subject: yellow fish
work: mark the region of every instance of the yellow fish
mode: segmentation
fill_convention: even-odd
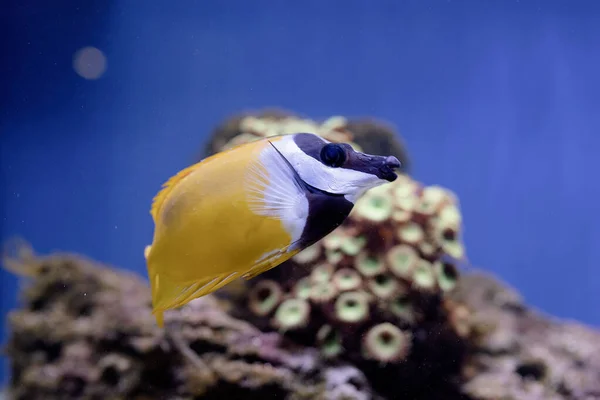
[[[329,142],[313,133],[300,133],[270,137],[241,145],[207,158],[183,170],[168,180],[153,201],[151,212],[155,226],[153,243],[144,250],[152,292],[153,310],[159,326],[163,327],[163,312],[183,305],[194,299],[208,294],[241,277],[249,279],[277,266],[330,233],[345,220],[357,199],[369,189],[397,179],[394,169],[401,167],[398,159],[392,156],[375,156],[354,151],[349,144]]]

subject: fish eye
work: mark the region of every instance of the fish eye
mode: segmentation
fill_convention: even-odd
[[[328,166],[336,168],[342,166],[346,159],[346,154],[344,149],[338,144],[328,143],[321,149],[320,157],[323,163]]]

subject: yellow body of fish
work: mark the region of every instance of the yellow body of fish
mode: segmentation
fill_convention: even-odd
[[[300,249],[288,251],[292,238],[278,217],[256,214],[249,205],[248,180],[251,180],[253,190],[260,201],[260,189],[268,185],[265,172],[265,165],[259,162],[258,156],[265,147],[280,138],[269,138],[242,145],[210,157],[180,172],[169,180],[154,199],[151,213],[155,223],[155,230],[152,245],[146,249],[147,266],[152,290],[153,310],[159,326],[163,326],[163,311],[183,305],[193,299],[208,294],[241,277],[249,278],[276,266],[296,254]]]

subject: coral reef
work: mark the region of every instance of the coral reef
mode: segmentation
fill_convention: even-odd
[[[265,331],[276,331],[297,343],[320,348],[322,357],[331,361],[343,360],[350,361],[364,370],[377,391],[386,397],[399,392],[395,382],[397,378],[406,381],[400,392],[412,398],[443,393],[447,399],[459,396],[446,389],[448,378],[459,374],[467,353],[469,335],[468,310],[460,304],[447,298],[446,293],[452,291],[458,279],[457,268],[451,260],[464,258],[465,252],[461,240],[461,216],[456,196],[439,186],[424,187],[404,173],[395,182],[370,190],[356,204],[348,219],[332,233],[291,260],[251,281],[247,292],[238,293],[239,306],[235,308],[235,315],[252,322]],[[228,139],[221,149],[256,138],[301,131],[313,132],[333,141],[351,142],[362,138],[359,148],[365,144],[376,148],[383,140],[395,142],[393,131],[368,122],[348,122],[344,117],[332,117],[322,124],[290,117],[269,118],[247,115],[237,125],[243,133]],[[367,134],[378,130],[377,136]],[[385,144],[379,151],[386,151]]]
[[[352,365],[326,366],[318,363],[317,351],[309,348],[284,349],[279,335],[262,333],[250,324],[226,315],[214,296],[207,296],[168,314],[166,331],[158,329],[151,314],[150,293],[146,283],[134,275],[114,270],[81,257],[66,254],[38,257],[26,251],[17,258],[10,258],[5,263],[10,270],[29,277],[31,283],[22,292],[23,308],[13,311],[8,318],[11,334],[6,350],[11,366],[11,399],[56,399],[219,399],[261,399],[270,398],[293,399],[370,399],[369,386],[363,374]]]
[[[448,379],[459,375],[467,354],[470,334],[469,310],[459,302],[446,297],[456,286],[459,276],[457,268],[450,260],[463,258],[465,252],[461,240],[461,216],[456,198],[448,191],[436,186],[425,187],[403,174],[394,182],[369,191],[357,203],[347,220],[332,233],[279,267],[269,271],[250,281],[247,294],[239,297],[240,303],[235,315],[250,321],[265,331],[277,331],[297,343],[320,348],[323,359],[351,361],[365,372],[375,390],[387,397],[400,392],[412,399],[444,394],[445,398],[459,398],[459,394],[447,386]],[[405,382],[400,390],[395,382],[400,379]]]
[[[292,345],[277,333],[264,333],[245,321],[233,318],[224,312],[214,296],[206,296],[166,315],[168,330],[158,330],[151,315],[149,288],[144,281],[129,273],[118,271],[77,256],[67,254],[39,257],[29,256],[8,261],[7,266],[13,271],[29,276],[29,285],[22,291],[23,307],[12,312],[8,319],[11,336],[6,347],[12,374],[10,393],[5,393],[6,399],[138,399],[309,399],[324,400],[445,399],[458,398],[466,400],[585,400],[600,399],[600,333],[578,324],[555,321],[528,309],[517,294],[491,277],[480,273],[464,274],[449,298],[468,305],[477,335],[472,338],[472,351],[458,378],[447,376],[442,391],[419,396],[407,396],[402,389],[410,382],[398,376],[386,374],[369,380],[357,366],[333,362],[316,349]],[[394,325],[381,323],[361,340],[374,341],[389,336],[386,342],[396,343],[406,340]],[[404,355],[397,351],[403,345],[372,346],[369,356],[394,360]],[[397,389],[386,396],[375,395],[370,386],[378,380],[387,380]],[[331,339],[328,354],[338,354],[339,346]],[[421,359],[422,368],[428,369],[428,359]],[[326,339],[328,331],[319,335]],[[429,388],[431,380],[422,384]]]
[[[405,146],[400,137],[392,126],[382,122],[366,118],[353,120],[340,116],[331,117],[321,123],[310,119],[299,116],[289,111],[274,108],[255,112],[242,113],[231,117],[220,124],[214,131],[199,159],[223,150],[233,145],[273,135],[303,132],[310,132],[318,134],[333,142],[352,142],[355,147],[371,154],[386,155],[395,155],[403,164],[402,170],[406,173],[410,171],[410,160]]]
[[[568,381],[545,379],[546,387],[541,383],[531,384],[530,361],[523,361],[516,367],[500,357],[489,356],[490,345],[503,336],[515,342],[520,340],[514,316],[503,318],[513,322],[490,329],[480,316],[498,316],[503,307],[487,302],[497,312],[487,312],[482,304],[470,301],[478,290],[463,290],[455,296],[455,285],[463,283],[452,260],[464,260],[465,250],[460,239],[462,219],[457,199],[451,192],[436,186],[425,187],[404,175],[395,182],[369,191],[357,204],[346,222],[326,238],[279,267],[251,280],[248,291],[239,290],[236,315],[252,322],[265,331],[276,331],[297,343],[319,348],[323,359],[329,362],[348,360],[363,370],[375,390],[386,397],[405,396],[409,398],[461,398],[467,394],[483,399],[535,398],[536,393],[551,398],[555,394],[581,398],[595,395],[595,388],[597,364],[581,373],[572,372]],[[311,131],[333,141],[352,141],[374,153],[389,151],[386,140],[395,142],[393,131],[370,121],[349,121],[341,117],[334,117],[321,124],[280,114],[272,119],[261,115],[247,115],[236,123],[237,137],[231,129],[223,148],[254,138],[299,131]],[[545,358],[547,364],[568,344],[558,344],[559,351],[533,345],[548,326],[548,322],[527,327],[530,336],[522,338],[532,341],[523,347],[523,354],[510,353],[511,361]],[[582,364],[567,362],[563,364],[555,362],[552,370],[566,372],[570,366]],[[457,390],[456,381],[468,380],[463,390]],[[536,318],[529,313],[525,321],[531,324]],[[577,391],[577,382],[587,388]],[[509,379],[510,385],[502,385],[503,379]],[[585,343],[594,343],[591,336]],[[401,389],[395,383],[402,380]],[[395,148],[404,148],[399,142]]]

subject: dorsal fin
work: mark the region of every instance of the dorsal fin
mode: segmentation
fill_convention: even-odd
[[[175,175],[170,178],[162,185],[162,189],[157,193],[153,199],[150,213],[156,224],[158,213],[162,205],[169,194],[173,189],[177,183],[193,172],[202,162],[201,161],[184,169],[180,171]]]
[[[211,159],[220,157],[238,148],[267,139],[276,140],[281,135],[277,135],[272,137],[259,139],[254,142],[250,142],[237,144],[228,149],[212,155],[180,171],[175,175],[168,179],[168,181],[163,184],[162,188],[153,199],[151,210],[151,214],[156,224],[156,222],[158,213],[167,196],[172,190],[176,184],[190,174],[201,164]]]

